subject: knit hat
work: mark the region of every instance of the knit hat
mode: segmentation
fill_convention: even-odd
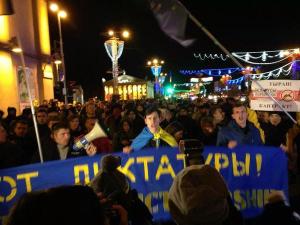
[[[229,194],[227,187],[222,177],[216,169],[206,165],[192,165],[182,170],[175,178],[169,192],[169,199],[168,201],[171,215],[178,225],[196,225],[200,224],[211,225],[220,224],[228,217],[229,209],[227,198]]]
[[[282,112],[276,111],[269,111],[269,116],[273,114],[276,114],[280,116],[281,118],[283,116]]]
[[[125,175],[117,169],[121,164],[121,158],[118,156],[110,155],[110,154],[102,157],[101,162],[101,168],[94,178],[92,180],[90,184],[90,186],[94,189],[95,193],[102,192],[106,197],[114,192],[119,192],[128,193],[129,189],[130,189],[129,184]]]
[[[101,162],[101,169],[105,171],[110,172],[117,169],[121,164],[121,158],[120,156],[116,156],[109,154],[110,155],[106,155],[102,157]]]

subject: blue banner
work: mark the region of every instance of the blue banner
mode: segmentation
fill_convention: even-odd
[[[222,174],[228,185],[233,200],[236,207],[242,212],[245,217],[252,217],[258,215],[261,211],[270,192],[274,190],[283,190],[288,197],[287,164],[287,160],[285,155],[279,148],[267,147],[261,147],[241,146],[232,150],[221,147],[206,147],[203,154],[206,163],[216,168]],[[0,216],[7,215],[10,208],[13,204],[23,193],[35,190],[39,190],[62,185],[82,184],[89,183],[98,171],[100,167],[101,154],[93,157],[84,157],[71,159],[63,161],[54,161],[41,164],[35,164],[7,169],[0,170]],[[144,150],[128,154],[118,153],[122,158],[122,165],[120,169],[128,178],[132,187],[138,190],[140,198],[144,201],[154,216],[155,220],[168,219],[170,218],[168,211],[168,191],[176,174],[184,167],[184,155],[179,153],[177,149],[165,148],[167,149],[154,149]]]

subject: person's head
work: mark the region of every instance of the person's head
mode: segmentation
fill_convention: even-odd
[[[96,106],[93,102],[89,102],[86,106],[86,113],[89,114],[95,114],[96,110]]]
[[[179,123],[179,122],[175,121],[171,123],[165,128],[165,131],[173,136],[177,142],[178,143],[181,139],[182,141],[184,130],[183,126]]]
[[[165,114],[165,118],[168,122],[169,121],[173,118],[174,115],[172,111],[168,109],[166,109]]]
[[[144,112],[144,108],[142,104],[138,104],[136,107],[136,109],[139,113],[143,113]]]
[[[258,218],[258,224],[268,225],[270,224],[275,225],[280,224],[292,225],[299,225],[300,217],[298,213],[294,211],[292,207],[291,208],[287,202],[287,199],[283,191],[272,191],[269,195],[267,199],[267,202],[264,206],[263,212],[262,212]]]
[[[269,112],[265,111],[256,111],[258,119],[259,122],[268,123],[269,121]]]
[[[4,125],[2,125],[4,124],[0,122],[0,144],[3,143],[5,143],[7,140],[7,131]]]
[[[42,103],[42,105],[48,106],[48,100],[44,99]]]
[[[23,120],[15,120],[17,121],[13,121],[11,125],[11,131],[18,137],[25,137],[28,132],[28,125],[27,121]]]
[[[61,225],[103,225],[107,224],[103,209],[96,195],[90,187],[77,185],[75,186],[65,186],[53,188],[43,191],[28,192],[21,196],[9,213],[6,225],[54,225],[52,224]]]
[[[212,134],[213,133],[214,133],[216,127],[213,121],[213,118],[209,116],[204,116],[206,117],[202,117],[200,124],[202,132],[206,135],[208,136]]]
[[[57,110],[56,108],[50,108],[48,111],[48,117],[59,117],[60,115],[60,114]]]
[[[16,117],[16,108],[14,107],[8,107],[7,110],[8,116],[12,117]]]
[[[246,126],[247,118],[248,116],[246,106],[242,104],[238,104],[238,103],[234,105],[232,109],[232,117],[235,121],[241,128],[245,128]]]
[[[41,125],[47,124],[48,120],[48,116],[47,111],[43,109],[39,109],[37,113],[37,123]]]
[[[121,116],[122,109],[121,105],[117,104],[114,104],[112,107],[112,113],[113,117],[115,117],[116,118]]]
[[[228,97],[226,100],[227,103],[233,106],[233,105],[237,104],[237,101],[232,97]]]
[[[79,102],[77,102],[75,106],[76,110],[79,112],[80,112],[82,108],[82,104]]]
[[[76,109],[72,106],[69,107],[68,105],[68,109],[65,109],[64,112],[64,117],[67,118],[70,116],[75,115],[77,115]]]
[[[93,117],[88,117],[87,119],[86,117],[85,123],[85,125],[84,123],[87,132],[90,132],[94,127],[97,121],[97,118]]]
[[[210,105],[207,103],[205,103],[199,106],[199,111],[201,114],[201,115],[205,116],[209,114],[210,109]]]
[[[122,120],[121,123],[121,130],[125,132],[129,132],[130,128],[130,122],[127,120]]]
[[[212,106],[211,112],[211,116],[212,114],[213,118],[217,123],[223,121],[225,117],[225,114],[221,106],[214,106],[213,108]]]
[[[184,169],[177,174],[169,191],[169,200],[168,200],[170,211],[172,217],[178,225],[196,225],[200,224],[219,225],[228,218],[229,212],[229,206],[228,202],[229,192],[226,184],[222,177],[216,169],[207,165],[192,165]]]
[[[126,114],[127,114],[127,116],[130,121],[134,121],[136,117],[136,113],[135,110],[131,109],[129,110],[128,110]]]
[[[160,114],[160,121],[166,120],[165,119],[166,111],[167,109],[163,107],[158,109],[160,110],[161,113]]]
[[[270,112],[269,115],[269,120],[272,125],[276,126],[280,123],[282,119],[280,113],[276,112]]]
[[[159,128],[160,118],[160,111],[157,107],[153,106],[152,106],[148,108],[147,109],[145,113],[145,117],[144,121],[151,133],[155,133],[157,132]]]
[[[23,118],[28,119],[32,119],[32,115],[31,108],[25,108],[22,110],[22,114]]]
[[[122,157],[114,155],[108,154],[101,158],[101,168],[98,173],[93,179],[90,186],[91,186],[96,193],[102,192],[102,194],[106,197],[114,193],[118,195],[121,193],[127,194],[130,190],[130,186],[124,174],[118,170],[118,168],[121,164],[121,158]],[[114,197],[118,198],[118,203],[126,207],[127,209],[128,202],[123,202],[119,197],[121,196],[116,196]]]
[[[79,127],[80,122],[79,117],[78,115],[71,115],[68,117],[68,121],[70,130],[73,130],[74,131],[78,129]]]
[[[48,115],[48,124],[47,124],[50,130],[51,128],[52,130],[53,125],[59,123],[60,121],[60,120],[59,116],[54,116],[56,115],[51,116],[53,115]]]
[[[178,113],[179,116],[188,116],[188,112],[187,108],[183,107],[181,108],[180,109]]]
[[[59,145],[63,146],[67,146],[69,144],[70,136],[70,131],[68,125],[62,122],[61,122],[54,124],[52,127],[52,136],[54,141]]]

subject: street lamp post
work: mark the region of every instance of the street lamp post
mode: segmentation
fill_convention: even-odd
[[[118,77],[119,73],[118,68],[118,60],[122,54],[124,47],[124,41],[119,39],[114,31],[110,30],[108,33],[111,37],[109,40],[105,41],[104,45],[107,53],[111,59],[112,63],[113,86],[113,95],[118,95],[118,87],[117,89],[118,83]],[[125,30],[125,31],[122,32],[122,36],[125,38],[128,38],[130,34],[129,33],[129,32]]]
[[[164,95],[164,86],[163,85],[165,81],[165,79],[167,75],[167,73],[161,73],[158,79],[159,80],[160,90],[160,94],[163,95]]]
[[[56,69],[56,74],[57,76],[56,79],[58,83],[61,79],[60,78],[59,69],[59,65],[63,63],[62,62],[61,60],[55,60],[54,62]]]
[[[61,62],[63,73],[63,83],[64,85],[63,92],[65,104],[66,106],[68,103],[67,92],[66,75],[65,62],[64,57],[63,44],[62,31],[61,22],[61,18],[66,18],[67,16],[66,12],[63,10],[59,10],[59,8],[57,4],[53,3],[50,6],[51,11],[56,12],[57,14],[58,26],[59,32],[60,48]]]
[[[161,73],[161,69],[163,64],[164,64],[164,61],[163,60],[159,61],[158,59],[153,59],[152,61],[148,61],[147,65],[151,67],[152,74],[155,76],[155,93],[158,94],[160,93],[160,84],[159,77]]]
[[[52,57],[52,61],[54,64],[56,69],[55,73],[56,73],[55,79],[57,83],[61,81],[63,79],[60,76],[59,69],[59,65],[63,64],[62,63],[62,61],[59,53],[55,53],[50,57]]]

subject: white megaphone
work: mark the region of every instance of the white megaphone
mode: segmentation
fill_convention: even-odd
[[[98,123],[99,122],[96,122],[92,130],[87,134],[80,139],[81,140],[76,141],[73,147],[74,150],[78,150],[85,147],[87,145],[92,141],[95,139],[102,137],[107,137],[107,135],[106,134]]]

